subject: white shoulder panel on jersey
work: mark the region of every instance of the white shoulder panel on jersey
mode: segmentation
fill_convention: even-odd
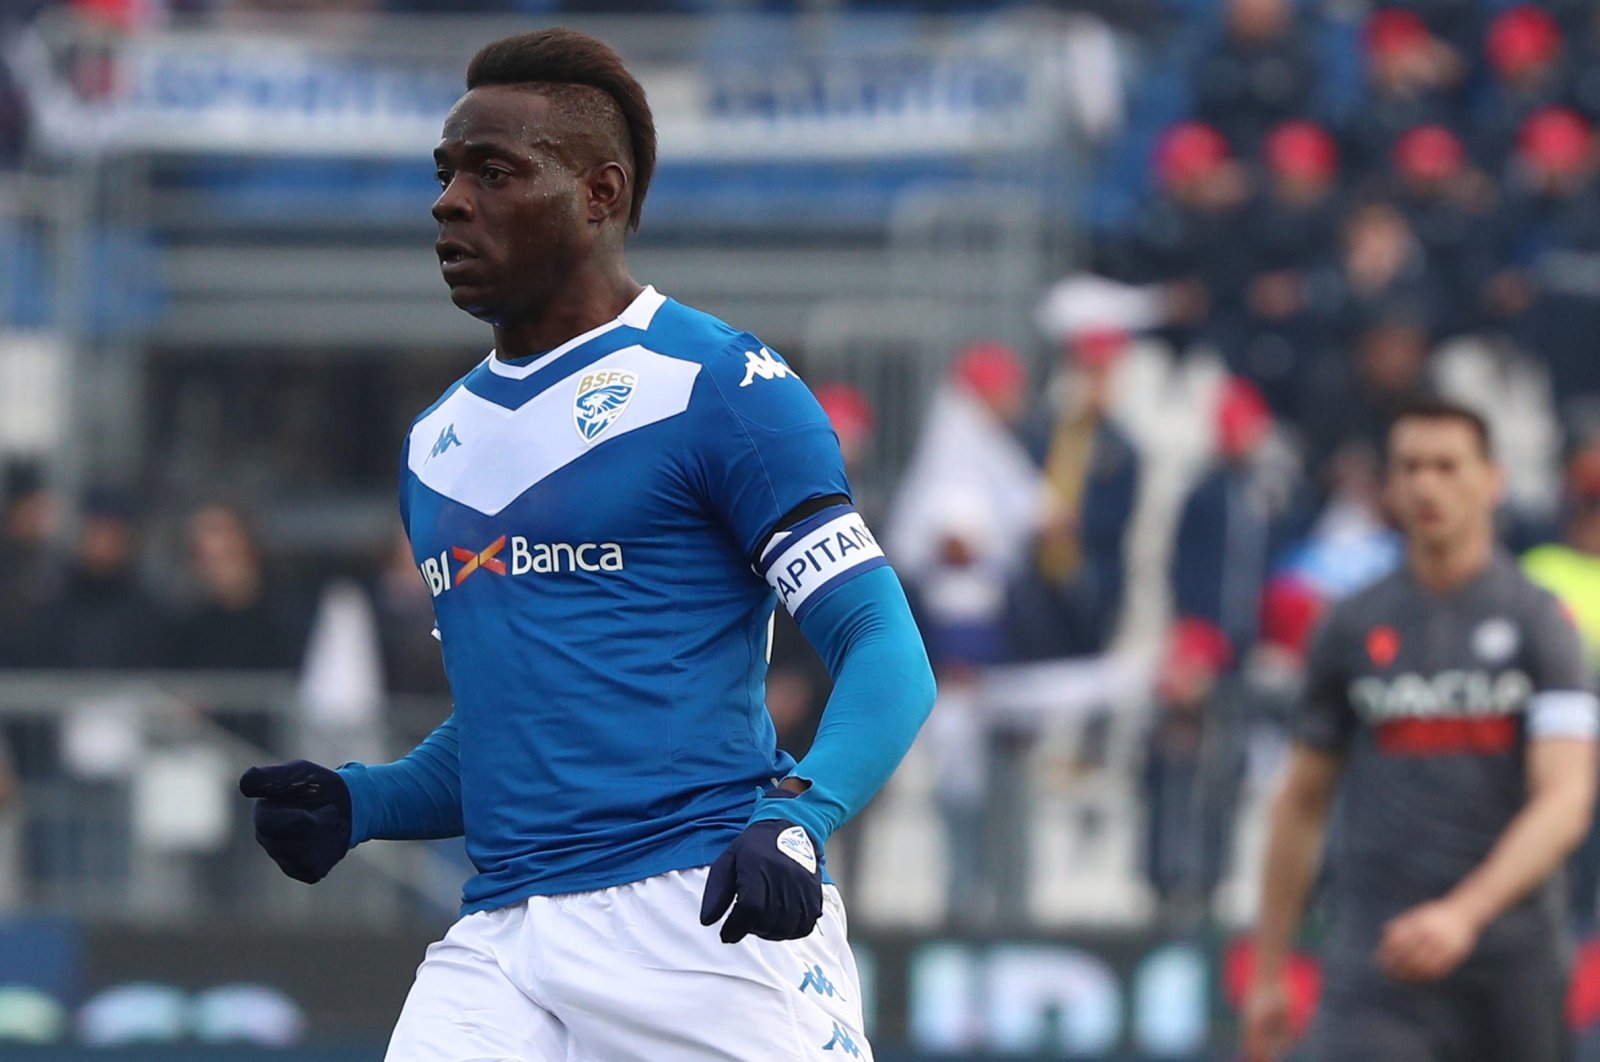
[[[525,491],[608,440],[680,414],[687,409],[701,364],[666,356],[635,345],[614,352],[557,382],[513,411],[479,397],[462,386],[412,428],[408,448],[408,466],[423,484],[443,496],[489,516],[496,515]]]

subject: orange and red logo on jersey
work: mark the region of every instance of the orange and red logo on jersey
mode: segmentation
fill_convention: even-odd
[[[487,547],[479,551],[474,551],[458,547],[452,547],[451,552],[455,560],[463,563],[454,576],[454,585],[459,586],[472,574],[481,569],[503,576],[507,574],[506,564],[496,557],[504,548],[507,542],[507,536],[503,533]]]

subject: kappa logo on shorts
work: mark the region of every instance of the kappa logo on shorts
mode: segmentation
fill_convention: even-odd
[[[587,442],[594,442],[620,418],[637,389],[638,378],[636,373],[623,370],[607,370],[583,375],[580,379],[574,399],[573,413],[575,425],[581,437]]]
[[[849,1034],[835,1021],[833,1027],[833,1036],[828,1043],[824,1045],[823,1050],[828,1051],[838,1050],[844,1054],[857,1058],[861,1057],[861,1052]]]
[[[839,998],[842,1002],[844,998],[825,974],[820,964],[815,964],[807,970],[798,988],[801,995],[809,989],[814,990],[817,994],[831,998]]]
[[[779,850],[812,873],[817,872],[817,862],[814,846],[803,828],[799,826],[790,826],[778,835],[776,843]]]

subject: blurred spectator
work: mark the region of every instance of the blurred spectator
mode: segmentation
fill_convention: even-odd
[[[1238,305],[1247,262],[1237,249],[1239,222],[1248,187],[1245,172],[1235,160],[1223,135],[1205,123],[1187,122],[1168,129],[1159,139],[1152,162],[1160,194],[1123,240],[1102,250],[1102,267],[1115,279],[1138,284],[1164,284],[1167,307],[1167,336],[1180,351],[1201,333],[1217,339],[1226,350],[1239,327]]]
[[[1332,270],[1340,217],[1338,146],[1328,131],[1310,121],[1292,121],[1276,127],[1265,140],[1263,154],[1267,178],[1263,192],[1251,203],[1246,220],[1250,271],[1244,291],[1245,337],[1240,348],[1224,352],[1231,370],[1255,383],[1278,414],[1297,417],[1307,397],[1303,393],[1307,368],[1324,357],[1329,340],[1325,321],[1314,311],[1316,277]]]
[[[1523,564],[1530,578],[1562,599],[1579,629],[1594,663],[1600,666],[1600,437],[1594,437],[1577,449],[1568,462],[1564,496],[1561,541],[1534,547],[1524,555]]]
[[[1584,0],[1577,0],[1577,6],[1582,14],[1571,29],[1573,58],[1570,64],[1570,98],[1574,106],[1592,122],[1600,121],[1600,8]]]
[[[1482,47],[1492,77],[1474,117],[1474,136],[1480,161],[1498,173],[1511,154],[1518,132],[1529,116],[1541,109],[1564,102],[1568,92],[1562,31],[1555,18],[1549,12],[1527,3],[1501,12],[1491,22]]]
[[[1318,386],[1324,398],[1307,425],[1307,454],[1314,476],[1322,477],[1332,456],[1350,447],[1363,448],[1372,453],[1383,453],[1384,440],[1395,411],[1429,388],[1430,337],[1423,323],[1403,314],[1379,318],[1356,338],[1351,358],[1330,363]]]
[[[173,667],[202,669],[293,669],[299,665],[305,646],[308,623],[303,609],[293,595],[268,581],[259,544],[241,511],[231,505],[213,502],[192,512],[185,531],[190,572],[196,595],[174,623],[169,662]]]
[[[1027,404],[1027,373],[1018,353],[1000,343],[984,342],[969,346],[956,360],[950,381],[935,398],[926,417],[926,425],[896,499],[886,538],[897,568],[914,591],[934,667],[961,670],[998,661],[1006,655],[1004,627],[1005,590],[1033,528],[1041,477],[1013,433]]]
[[[1483,34],[1484,6],[1483,0],[1394,0],[1382,6],[1403,9],[1421,18],[1433,36],[1449,47],[1456,61],[1465,62],[1477,51]]]
[[[390,544],[374,587],[373,608],[376,631],[379,639],[386,689],[392,694],[448,697],[449,692],[438,642],[434,636],[435,622],[431,597],[419,573],[408,538],[400,532]]]
[[[1065,369],[1047,392],[1042,406],[1023,430],[1024,442],[1043,471],[1043,499],[1035,536],[1010,588],[1009,656],[1027,662],[1100,653],[1117,630],[1126,583],[1125,542],[1138,491],[1139,459],[1130,440],[1107,416],[1112,369],[1132,341],[1124,332],[1083,332],[1067,344]]]
[[[1438,124],[1455,127],[1460,123],[1454,96],[1464,74],[1464,64],[1454,49],[1433,35],[1425,21],[1417,13],[1399,8],[1375,11],[1363,29],[1368,73],[1368,98],[1348,128],[1349,157],[1360,170],[1380,173],[1390,156],[1395,143],[1404,132],[1421,125]]]
[[[1287,0],[1227,0],[1223,37],[1199,65],[1194,82],[1197,97],[1196,116],[1216,128],[1239,152],[1253,153],[1269,129],[1284,121],[1307,114],[1317,78],[1316,56],[1302,29],[1295,23],[1293,5]]]
[[[963,350],[929,408],[923,432],[895,500],[884,542],[912,598],[939,684],[939,698],[925,734],[936,764],[938,806],[945,825],[948,911],[955,917],[985,924],[998,904],[988,873],[992,860],[986,842],[987,754],[988,731],[976,701],[979,669],[1006,656],[1006,591],[1032,535],[1041,488],[1040,473],[1012,432],[1027,408],[1027,373],[1018,353],[1002,344],[982,341]]]
[[[1596,145],[1593,131],[1581,114],[1566,108],[1546,108],[1530,117],[1519,134],[1512,188],[1519,232],[1516,258],[1532,283],[1533,299],[1517,328],[1517,337],[1549,366],[1553,391],[1571,414],[1571,404],[1600,392],[1600,359],[1593,354],[1594,337],[1600,333],[1600,196],[1596,195]]]
[[[98,487],[87,494],[75,546],[59,586],[39,607],[33,626],[35,636],[17,650],[16,666],[85,669],[147,669],[160,664],[170,621],[168,606],[145,584],[138,571],[139,537],[134,500],[124,490]]]
[[[1354,209],[1344,222],[1339,258],[1333,275],[1319,285],[1319,312],[1325,314],[1331,330],[1342,344],[1373,320],[1402,316],[1427,325],[1435,318],[1438,300],[1437,285],[1422,247],[1402,211],[1392,203],[1380,200],[1367,202]]]
[[[1389,519],[1384,494],[1382,455],[1371,447],[1369,440],[1356,440],[1334,453],[1327,463],[1321,484],[1327,497],[1308,534],[1282,557],[1273,578],[1287,580],[1309,594],[1318,611],[1377,580],[1395,567],[1402,558],[1402,540]],[[1298,656],[1304,647],[1295,637],[1273,637],[1273,642]]]
[[[1180,622],[1202,622],[1217,628],[1228,658],[1239,661],[1254,645],[1259,634],[1260,591],[1272,560],[1304,531],[1308,522],[1308,500],[1297,463],[1278,444],[1272,415],[1260,393],[1246,381],[1235,378],[1224,383],[1214,412],[1218,459],[1189,492],[1182,508],[1170,571],[1174,611]]]
[[[1535,547],[1523,556],[1523,566],[1530,579],[1557,595],[1582,634],[1592,668],[1600,668],[1600,437],[1592,437],[1573,454],[1567,467],[1561,541]],[[1569,902],[1572,915],[1585,927],[1594,925],[1597,892],[1600,888],[1600,823],[1596,823],[1568,865]]]
[[[12,468],[6,480],[3,508],[0,512],[0,667],[25,665],[30,659],[37,665],[46,651],[43,644],[50,634],[42,628],[40,610],[56,594],[61,574],[62,558],[58,557],[57,537],[59,533],[60,514],[58,501],[35,466],[20,464]]]
[[[1183,921],[1202,913],[1225,870],[1244,755],[1244,735],[1249,695],[1239,669],[1261,640],[1263,591],[1275,557],[1304,531],[1308,510],[1297,466],[1275,446],[1273,418],[1262,396],[1246,381],[1234,378],[1224,384],[1215,409],[1218,461],[1191,490],[1182,509],[1170,570],[1174,616],[1157,685],[1158,710],[1146,762],[1147,830],[1147,875],[1168,914]]]
[[[1521,300],[1502,291],[1511,246],[1494,183],[1468,163],[1465,147],[1455,133],[1438,124],[1410,129],[1397,141],[1392,158],[1397,204],[1415,234],[1436,280],[1438,318],[1435,323],[1439,336],[1446,337],[1501,323],[1502,317],[1521,308]]]

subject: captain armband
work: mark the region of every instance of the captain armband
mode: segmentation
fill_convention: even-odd
[[[777,594],[783,604],[799,623],[815,604],[838,586],[888,563],[882,550],[854,506],[836,505],[812,514],[792,527],[775,533],[762,551],[757,570]]]
[[[1593,739],[1600,735],[1600,701],[1593,693],[1583,690],[1548,690],[1532,695],[1528,703],[1526,723],[1527,736],[1531,739],[1552,738]]]

